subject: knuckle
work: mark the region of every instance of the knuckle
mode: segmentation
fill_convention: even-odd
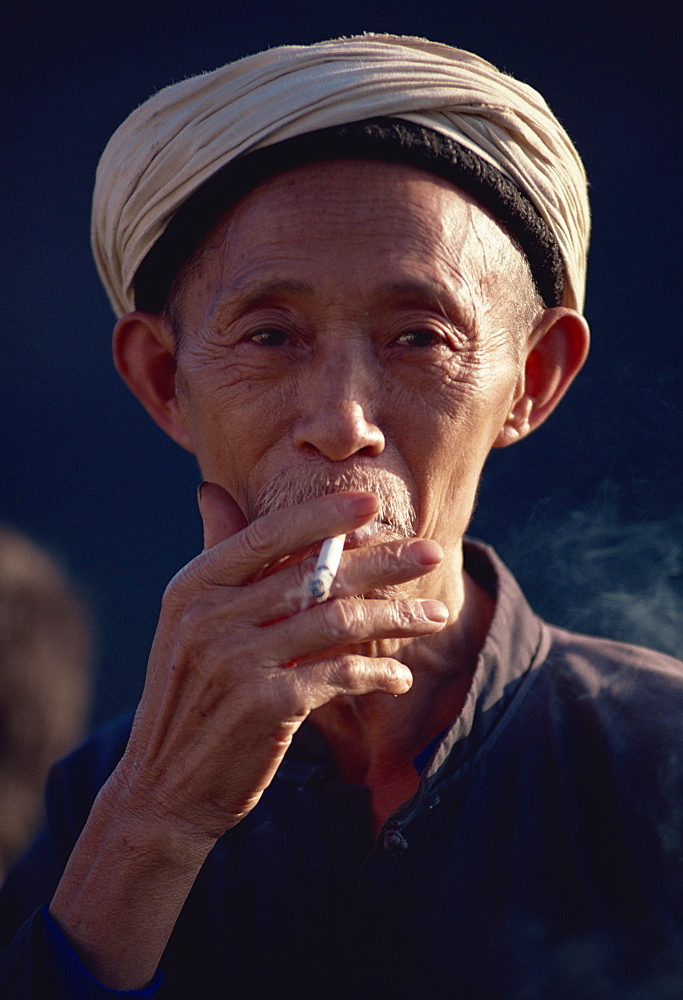
[[[261,684],[259,690],[262,697],[272,694],[272,685],[267,683],[261,683],[261,671],[265,668],[273,668],[275,664],[271,657],[251,644],[245,642],[235,646],[231,644],[229,652],[224,653],[238,666],[240,672],[248,683]]]
[[[303,711],[300,697],[296,691],[292,686],[283,686],[276,691],[273,687],[269,688],[268,699],[271,714],[282,719],[293,719],[300,715]]]
[[[186,598],[185,594],[187,577],[187,567],[183,567],[172,578],[166,586],[163,593],[161,603],[162,610],[173,612],[177,610],[178,606],[185,602]]]
[[[200,603],[192,603],[184,607],[180,612],[178,622],[178,633],[185,645],[191,646],[203,643],[212,636],[213,616],[210,609]]]
[[[268,518],[257,518],[244,529],[242,536],[242,543],[244,552],[247,558],[262,561],[272,556],[273,546],[273,533],[270,527]]]
[[[195,600],[205,591],[215,586],[210,574],[207,559],[203,553],[193,559],[179,570],[171,579],[164,590],[161,603],[162,609],[168,612],[176,613],[187,605],[190,601]]]
[[[332,672],[332,678],[335,684],[346,690],[353,690],[358,683],[359,677],[359,662],[356,656],[347,655],[338,657],[333,661]]]
[[[401,551],[389,548],[388,546],[377,546],[373,554],[374,564],[373,569],[376,573],[381,575],[395,571],[401,562]]]
[[[250,680],[252,685],[255,720],[261,726],[265,720],[277,721],[278,725],[283,731],[288,729],[296,720],[301,721],[307,713],[305,693],[296,674],[272,668],[251,675]]]
[[[350,637],[354,636],[359,624],[360,610],[357,602],[338,600],[326,602],[322,607],[322,612],[327,632],[335,644],[342,642]]]
[[[160,624],[166,634],[174,637],[174,647],[187,655],[206,659],[218,655],[224,655],[226,644],[235,658],[243,645],[249,628],[237,619],[229,611],[224,602],[219,602],[210,595],[202,599],[188,600],[186,595],[183,600],[174,598],[160,617]]]
[[[411,540],[406,539],[399,541],[381,544],[371,547],[367,552],[372,561],[372,567],[374,571],[381,574],[394,572],[404,567]]]
[[[413,611],[409,606],[398,604],[394,609],[394,615],[397,626],[402,629],[407,629],[412,627],[416,621],[416,616]]]

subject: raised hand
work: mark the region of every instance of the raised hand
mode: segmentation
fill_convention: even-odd
[[[372,494],[350,493],[322,497],[301,506],[275,512],[246,525],[230,497],[218,485],[206,484],[201,498],[207,548],[175,577],[165,592],[159,624],[150,657],[147,680],[128,749],[114,781],[124,780],[132,808],[165,820],[180,831],[215,839],[252,809],[275,772],[298,726],[311,711],[340,695],[401,694],[409,689],[412,680],[409,669],[392,657],[356,651],[364,644],[437,632],[446,620],[446,609],[439,602],[415,600],[353,600],[354,596],[428,573],[440,560],[440,547],[429,540],[402,540],[346,552],[335,585],[335,599],[319,605],[305,599],[315,558],[300,555],[327,535],[355,531],[372,518],[378,508]]]
[[[398,640],[439,631],[447,620],[447,609],[441,602],[412,599],[357,600],[357,596],[420,577],[434,569],[442,559],[441,547],[427,539],[406,539],[345,551],[330,602],[308,605],[305,588],[316,558],[305,554],[330,535],[353,532],[375,517],[378,502],[372,494],[340,493],[272,513],[247,525],[237,505],[221,487],[208,483],[201,496],[206,549],[178,573],[167,588],[150,657],[146,681],[127,750],[98,797],[53,899],[51,910],[91,971],[108,987],[133,990],[150,982],[192,884],[215,840],[254,807],[273,776],[297,728],[310,712],[341,695],[403,694],[413,682],[409,669],[391,655],[378,655],[386,643],[390,654]]]

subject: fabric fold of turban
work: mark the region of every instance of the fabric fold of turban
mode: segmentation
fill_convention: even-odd
[[[585,171],[570,139],[539,93],[469,52],[417,38],[386,35],[366,35],[303,46],[282,46],[166,87],[134,111],[113,135],[99,163],[93,200],[92,241],[96,264],[116,314],[123,315],[135,308],[134,283],[137,270],[183,203],[224,166],[251,152],[309,132],[380,116],[404,119],[440,133],[484,159],[519,188],[547,224],[559,247],[564,269],[563,305],[582,310],[590,222]]]

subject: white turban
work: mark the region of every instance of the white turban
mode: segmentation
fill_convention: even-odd
[[[161,90],[132,113],[110,139],[98,167],[93,203],[92,242],[98,270],[117,315],[133,311],[135,272],[182,204],[209,178],[228,163],[252,151],[304,133],[381,116],[406,119],[441,133],[477,154],[516,184],[547,224],[559,247],[564,269],[563,305],[582,310],[590,220],[585,171],[571,140],[537,91],[505,74],[480,57],[463,50],[417,38],[386,35],[366,35],[303,46],[282,46],[241,60]]]

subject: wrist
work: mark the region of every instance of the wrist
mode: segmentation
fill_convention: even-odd
[[[181,870],[187,867],[196,872],[224,830],[207,831],[197,823],[191,823],[140,782],[131,782],[120,764],[102,788],[94,802],[89,821],[127,846],[128,850],[149,861]]]
[[[143,808],[139,800],[118,777],[104,786],[94,804],[87,822],[73,851],[50,906],[50,913],[92,975],[109,989],[140,989],[153,979],[165,947],[189,892],[215,839],[186,829],[155,809]]]

